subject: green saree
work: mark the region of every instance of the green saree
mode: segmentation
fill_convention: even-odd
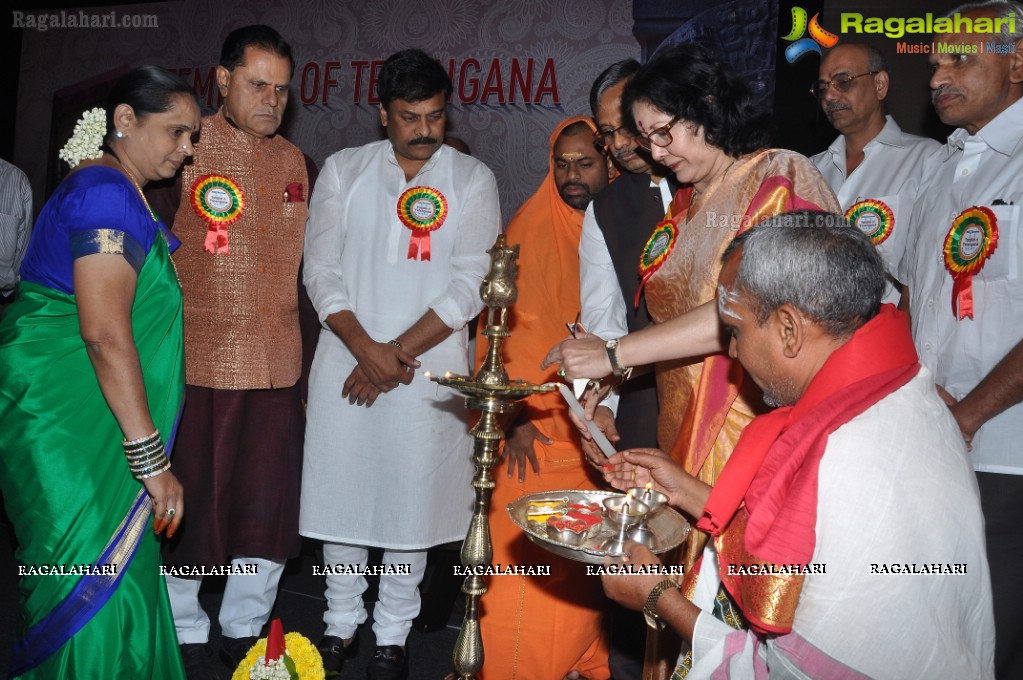
[[[24,280],[0,327],[0,487],[20,544],[17,557],[21,565],[21,618],[12,671],[25,678],[184,678],[164,579],[160,572],[159,539],[153,534],[149,501],[141,484],[130,475],[121,445],[122,433],[101,392],[82,338],[74,296]],[[164,237],[158,235],[139,273],[131,318],[151,413],[165,440],[173,433],[183,398],[184,378],[181,295]],[[107,564],[106,574],[82,576],[53,575],[52,571],[93,564]]]

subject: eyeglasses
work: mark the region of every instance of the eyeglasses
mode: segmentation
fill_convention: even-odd
[[[818,81],[810,87],[810,91],[813,96],[817,98],[821,97],[829,88],[834,87],[837,92],[844,93],[849,90],[854,80],[869,75],[876,75],[880,71],[870,71],[858,75],[852,76],[845,74],[839,74],[832,79],[827,81]]]
[[[638,134],[635,138],[639,146],[649,151],[652,146],[663,147],[669,146],[673,140],[670,130],[676,123],[682,119],[681,115],[677,115],[670,120],[666,125],[656,128],[646,135]]]
[[[608,130],[598,130],[594,135],[595,144],[604,147],[610,146],[614,141],[616,134],[631,140],[633,136],[626,127],[623,125],[616,128]]]

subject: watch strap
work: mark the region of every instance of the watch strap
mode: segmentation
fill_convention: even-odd
[[[632,368],[623,366],[619,355],[620,338],[610,340],[606,344],[606,348],[610,364],[614,375],[622,380],[626,380],[631,376]]]
[[[643,613],[649,626],[659,629],[663,629],[664,625],[657,612],[657,603],[663,592],[669,589],[679,589],[679,585],[674,581],[670,579],[664,579],[653,587],[648,596],[645,604],[643,608]]]

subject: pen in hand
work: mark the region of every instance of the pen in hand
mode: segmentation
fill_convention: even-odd
[[[569,332],[573,338],[577,338],[577,333],[580,329],[581,312],[577,314],[574,322],[565,324]]]

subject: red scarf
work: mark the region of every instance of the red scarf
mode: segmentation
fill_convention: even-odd
[[[850,340],[831,355],[794,406],[780,408],[751,422],[744,430],[709,499],[696,527],[714,536],[720,559],[722,582],[745,613],[751,625],[760,632],[783,634],[790,631],[804,576],[800,574],[756,575],[728,575],[728,565],[806,565],[812,558],[816,541],[818,471],[829,434],[910,381],[920,368],[906,317],[891,305],[883,305],[878,315],[855,332]]]

